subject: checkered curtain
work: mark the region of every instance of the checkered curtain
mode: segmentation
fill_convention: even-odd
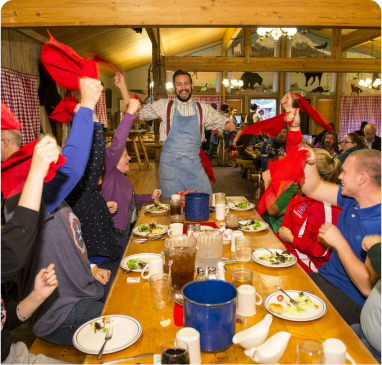
[[[36,140],[40,131],[40,111],[37,87],[37,76],[16,71],[1,67],[1,99],[3,103],[9,107],[21,123],[23,125],[22,134],[22,140],[21,147]]]
[[[98,117],[100,123],[106,128],[107,128],[107,119],[106,106],[106,102],[105,93],[102,93],[98,102],[96,105],[95,110],[95,112]]]
[[[217,106],[217,111],[220,111],[221,103],[221,96],[197,96],[193,95],[192,97],[195,101],[200,103],[203,104],[210,104],[215,103]],[[169,95],[168,98],[173,100],[177,97],[174,95]]]
[[[342,141],[343,136],[348,133],[353,132],[360,129],[362,121],[366,121],[370,123],[374,123],[377,127],[377,135],[381,136],[381,96],[341,96],[340,103],[339,132],[339,137]]]

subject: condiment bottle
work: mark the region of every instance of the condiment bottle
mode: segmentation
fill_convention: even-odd
[[[188,225],[187,236],[190,237],[195,235],[194,229],[194,225]]]
[[[224,264],[225,266],[224,262],[218,262],[218,279],[221,280],[225,281],[225,271]]]
[[[195,224],[194,227],[194,236],[197,237],[201,235],[201,233],[200,224]]]
[[[170,215],[181,214],[181,200],[174,197],[175,198],[171,198],[170,203]]]
[[[197,275],[195,279],[195,281],[204,281],[208,280],[207,276],[206,275],[206,269],[203,267],[198,267],[197,270]]]
[[[207,268],[208,276],[208,280],[215,279],[217,279],[216,274],[216,267],[209,267]]]

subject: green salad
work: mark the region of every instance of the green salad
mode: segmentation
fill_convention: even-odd
[[[143,269],[148,262],[148,260],[146,259],[129,259],[125,265],[126,267],[131,270],[138,269]]]
[[[273,265],[284,265],[289,263],[293,261],[293,257],[287,249],[280,254],[277,251],[273,254],[268,253],[261,256],[258,259],[265,262],[269,263]]]
[[[246,230],[257,230],[263,227],[260,221],[256,220],[248,220],[247,222],[246,220],[244,224],[241,224],[239,221],[239,229]]]
[[[290,314],[294,315],[299,316],[303,313],[308,309],[313,308],[318,309],[318,306],[307,296],[302,292],[299,292],[299,297],[295,298],[293,298],[296,303],[294,304],[288,301],[285,311]]]

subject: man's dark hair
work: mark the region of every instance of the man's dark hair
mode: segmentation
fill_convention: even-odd
[[[255,104],[251,104],[250,109],[255,112],[257,109],[257,105],[254,103]]]
[[[215,103],[211,103],[211,107],[216,110],[217,110],[217,104]]]
[[[192,79],[191,75],[186,71],[182,70],[177,70],[173,75],[173,83],[175,87],[175,78],[180,75],[187,75],[189,78],[191,83],[193,82]]]
[[[360,130],[364,129],[365,127],[368,123],[367,121],[362,121],[361,125]]]
[[[228,112],[229,110],[229,104],[223,103],[221,106],[221,111],[224,112]]]

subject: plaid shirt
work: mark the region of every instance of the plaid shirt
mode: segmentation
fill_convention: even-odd
[[[159,142],[163,145],[167,138],[167,107],[170,100],[168,99],[161,99],[151,104],[146,105],[140,112],[138,119],[143,120],[161,119],[162,121],[160,125],[160,133]],[[223,130],[226,122],[230,119],[222,115],[207,104],[200,104],[202,109],[203,117],[203,134],[201,140],[202,142],[205,138],[204,133],[204,129],[211,130],[218,129]],[[176,101],[178,110],[182,116],[187,116],[194,115],[194,108],[191,97],[190,101],[184,102]],[[175,101],[172,107],[171,106],[170,125],[172,126]],[[199,125],[200,123],[200,117],[198,112]]]

